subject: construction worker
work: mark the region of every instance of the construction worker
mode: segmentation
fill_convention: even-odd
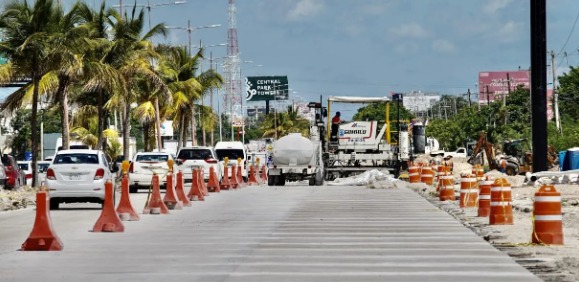
[[[340,117],[341,115],[341,114],[338,110],[335,115],[332,119],[331,129],[331,133],[330,135],[331,139],[334,138],[338,139],[337,138],[339,128],[339,124],[340,124],[343,122]]]
[[[452,158],[454,158],[450,155],[444,158],[444,160],[443,164],[451,169],[449,170],[452,171],[453,171],[453,162]]]

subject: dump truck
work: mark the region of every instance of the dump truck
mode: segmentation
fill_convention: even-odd
[[[309,139],[303,136],[299,133],[291,133],[274,142],[271,157],[272,162],[268,166],[268,186],[281,186],[285,185],[286,181],[297,181],[308,180],[310,186],[317,185],[323,185],[324,170],[324,166],[322,158],[322,145],[318,138]]]

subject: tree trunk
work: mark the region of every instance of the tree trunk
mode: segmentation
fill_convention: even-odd
[[[70,147],[70,130],[69,126],[68,105],[68,92],[67,94],[68,87],[68,83],[69,79],[65,77],[61,77],[59,80],[59,86],[57,92],[57,97],[61,97],[59,102],[60,104],[61,118],[62,142],[62,149],[67,151]]]
[[[159,103],[158,98],[155,98],[155,111],[156,131],[156,136],[158,152],[161,152],[163,148],[161,132],[161,124],[159,107]]]
[[[194,103],[191,108],[191,132],[192,146],[197,146],[196,135],[196,130],[197,124],[195,115],[196,111],[195,110],[196,105]]]
[[[150,126],[148,123],[144,123],[146,124],[143,124],[143,138],[144,148],[145,152],[149,152],[151,151],[150,147],[149,136],[150,130]]]
[[[103,131],[105,130],[106,122],[106,114],[104,108],[104,94],[102,90],[101,90],[97,92],[98,98],[98,124],[97,133],[98,135],[97,148],[95,149],[104,150],[103,141],[104,143],[104,136]]]
[[[185,146],[185,141],[184,143],[186,131],[185,119],[183,115],[182,114],[179,118],[179,134],[177,142],[177,151],[178,151],[183,147]]]
[[[32,186],[35,187],[37,186],[36,179],[37,181],[37,160],[38,154],[39,136],[37,128],[37,116],[38,106],[39,84],[40,76],[35,70],[32,74],[33,83],[34,85],[32,101],[31,124],[31,137],[32,145],[31,143],[32,157]]]
[[[129,160],[129,154],[130,132],[130,103],[127,102],[127,104],[123,106],[123,114],[122,118],[123,128],[123,150],[124,160]]]

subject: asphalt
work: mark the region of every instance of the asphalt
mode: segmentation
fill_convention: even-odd
[[[287,186],[281,187],[256,186],[209,195],[204,202],[196,202],[182,210],[173,210],[167,215],[141,215],[141,221],[125,222],[125,233],[96,233],[90,232],[100,213],[97,205],[62,205],[62,209],[51,212],[54,229],[64,244],[64,250],[51,252],[19,251],[20,246],[28,236],[34,221],[35,212],[33,208],[0,214],[0,281],[127,281],[277,281],[542,281],[509,257],[493,247],[446,213],[433,206],[419,195],[408,189],[368,189],[364,187],[331,187]],[[133,205],[138,212],[142,212],[146,193],[132,194]]]

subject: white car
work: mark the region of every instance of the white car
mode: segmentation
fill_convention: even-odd
[[[103,204],[105,196],[105,182],[108,180],[112,181],[114,186],[114,174],[110,171],[109,164],[103,152],[98,150],[76,149],[78,150],[61,150],[55,155],[53,160],[46,172],[46,185],[50,192],[50,209],[58,209],[60,203],[81,203],[86,202],[99,203]]]
[[[32,184],[32,162],[30,161],[17,161],[17,163],[18,165],[25,175],[26,183],[27,186],[31,186]]]
[[[228,165],[230,168],[234,165],[238,165],[238,159],[241,159],[242,176],[246,182],[248,178],[247,159],[247,152],[245,147],[243,143],[238,141],[220,141],[215,145],[215,149],[216,155],[222,167],[224,164],[224,159],[226,156],[229,160]]]
[[[129,186],[130,193],[136,193],[139,188],[149,188],[152,182],[153,173],[159,174],[159,182],[160,186],[166,185],[166,175],[169,169],[167,161],[174,158],[169,153],[161,152],[138,152],[133,158],[129,170]]]
[[[47,170],[51,163],[51,161],[38,161],[37,164],[37,185],[42,185],[43,181],[45,184],[46,180],[46,174]]]
[[[178,168],[183,174],[183,179],[185,183],[192,183],[192,170],[196,168],[203,168],[204,179],[207,183],[210,175],[210,168],[213,167],[217,175],[218,181],[221,181],[223,173],[222,171],[222,167],[218,161],[215,152],[212,147],[198,146],[191,147],[182,147],[177,154],[177,160]]]
[[[26,183],[27,187],[32,185],[32,161],[17,161],[18,165],[25,175]],[[49,161],[37,161],[37,181],[36,185],[39,186],[46,180],[46,171],[51,162]]]

